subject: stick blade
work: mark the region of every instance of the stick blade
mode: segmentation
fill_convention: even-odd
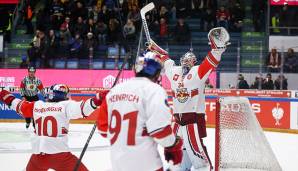
[[[141,17],[144,18],[146,13],[154,8],[155,6],[153,2],[152,2],[148,4],[141,9],[140,14],[141,12]]]

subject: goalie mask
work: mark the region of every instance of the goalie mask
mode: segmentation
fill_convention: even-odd
[[[197,61],[195,54],[191,51],[193,50],[191,50],[185,54],[181,57],[180,61],[182,68],[183,72],[183,76],[185,76],[196,63]]]
[[[163,67],[162,63],[161,63],[157,57],[157,55],[153,52],[149,51],[145,51],[141,56],[140,55],[136,61],[135,68],[135,72],[138,74],[140,74],[146,77],[153,77],[157,74],[160,73]]]
[[[51,86],[47,96],[48,100],[48,101],[53,102],[57,102],[61,101],[68,100],[68,96],[69,90],[68,86],[64,84],[56,84]]]

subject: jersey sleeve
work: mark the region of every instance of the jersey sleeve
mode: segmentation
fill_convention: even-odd
[[[76,102],[78,101],[69,100],[67,104],[66,103],[66,108],[65,110],[66,114],[69,119],[73,119],[84,118],[90,115],[97,107],[93,105],[92,101],[91,100],[93,99],[87,99],[86,101],[82,101]]]
[[[211,71],[215,69],[219,63],[220,57],[216,57],[217,55],[215,54],[211,51],[210,51],[205,58],[198,68],[198,75],[201,80],[205,81],[208,77],[211,72]]]
[[[167,97],[166,92],[160,87],[156,87],[158,88],[151,88],[150,91],[152,92],[146,99],[145,106],[145,111],[147,116],[146,127],[148,132],[150,136],[154,138],[155,141],[164,147],[167,147],[173,145],[175,141],[175,137],[172,130],[171,125],[171,115],[169,106],[167,101]]]
[[[171,59],[169,59],[165,61],[164,64],[165,73],[168,79],[171,80],[173,76],[173,69],[175,65],[175,62]]]
[[[108,108],[107,103],[105,98],[101,105],[100,109],[98,110],[97,127],[99,132],[103,137],[107,137],[108,125]]]
[[[46,94],[45,95],[44,87],[41,81],[39,79],[39,85],[37,87],[40,92],[43,96],[44,98]]]
[[[34,103],[36,102],[31,102],[23,100],[17,99],[17,98],[13,100],[11,105],[11,109],[15,110],[15,111],[23,117],[26,118],[31,118],[33,117],[33,113]]]

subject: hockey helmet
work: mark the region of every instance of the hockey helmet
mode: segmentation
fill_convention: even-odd
[[[51,86],[48,93],[48,97],[47,97],[49,101],[54,102],[62,101],[64,100],[68,100],[68,96],[69,90],[68,86],[64,84],[55,84]]]
[[[196,64],[197,60],[195,55],[192,51],[192,49],[189,50],[191,51],[189,51],[182,56],[180,60],[181,66],[190,68],[194,66]]]
[[[136,61],[135,68],[135,72],[137,73],[141,73],[144,75],[153,76],[155,75],[162,70],[163,66],[159,59],[157,58],[157,54],[153,52],[149,51],[145,51],[141,56],[140,55]]]

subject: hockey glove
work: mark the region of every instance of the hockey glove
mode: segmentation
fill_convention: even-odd
[[[9,106],[10,106],[12,102],[15,98],[15,96],[10,93],[10,92],[6,90],[2,90],[0,93],[0,101],[4,103]]]
[[[99,91],[99,92],[95,94],[97,95],[93,98],[92,99],[95,106],[100,106],[105,98],[109,91],[110,90],[101,90],[103,91]]]
[[[212,29],[211,29],[208,34],[209,44],[210,44],[212,49],[225,49],[228,44],[229,46],[230,42],[229,43],[230,38],[229,33],[227,31],[224,27],[217,27]]]
[[[169,162],[171,159],[174,165],[178,164],[182,162],[183,150],[182,152],[183,140],[178,136],[177,135],[176,141],[173,146],[168,147],[164,148],[164,150],[165,160]]]
[[[150,41],[150,43],[148,45],[148,50],[149,50],[157,54],[156,58],[157,57],[158,58],[163,62],[169,59],[169,57],[168,52],[163,49],[157,45],[154,41]]]

